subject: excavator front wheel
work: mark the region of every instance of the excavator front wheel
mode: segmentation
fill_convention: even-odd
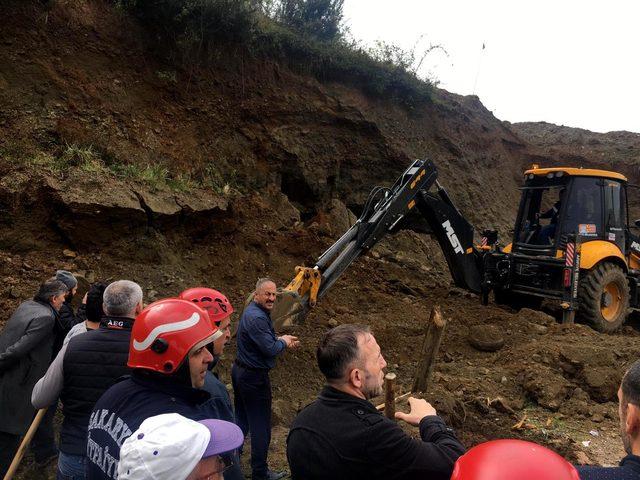
[[[580,315],[584,321],[598,331],[608,333],[616,331],[622,326],[629,312],[629,285],[625,274],[621,268],[613,263],[606,262],[598,265],[587,273],[581,280],[579,289]]]

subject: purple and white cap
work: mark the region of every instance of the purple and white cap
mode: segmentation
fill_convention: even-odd
[[[118,478],[122,480],[184,480],[193,470],[201,459],[231,451],[242,445],[244,437],[239,427],[232,423],[226,421],[210,419],[197,422],[175,413],[157,415],[146,419],[134,433],[122,443],[118,468]]]

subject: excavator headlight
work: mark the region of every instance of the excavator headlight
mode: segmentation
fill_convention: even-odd
[[[556,172],[555,175],[557,177],[561,177],[565,174],[564,173],[563,171],[558,171],[560,172]]]
[[[528,175],[528,179],[531,180],[534,178],[534,173],[533,175],[532,173]]]
[[[552,172],[549,173],[545,176],[550,179],[554,178],[554,173]]]

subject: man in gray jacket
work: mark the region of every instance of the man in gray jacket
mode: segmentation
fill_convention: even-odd
[[[35,383],[46,371],[51,361],[53,337],[52,333],[57,316],[68,289],[64,283],[52,277],[42,284],[33,300],[27,300],[20,305],[8,321],[0,335],[0,477],[4,476],[18,447],[20,438],[27,431],[35,411],[30,402],[31,392]]]

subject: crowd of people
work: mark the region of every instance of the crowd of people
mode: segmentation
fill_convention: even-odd
[[[274,480],[288,476],[288,472],[270,470],[268,460],[271,431],[272,392],[269,374],[278,356],[301,345],[296,336],[276,334],[270,317],[276,298],[276,283],[267,278],[258,280],[250,304],[243,310],[236,333],[237,353],[231,369],[234,397],[212,371],[231,339],[232,305],[224,294],[211,288],[195,287],[144,307],[143,290],[129,279],[91,285],[76,312],[70,304],[79,284],[71,272],[61,270],[40,285],[33,299],[22,302],[0,332],[0,477],[4,477],[37,410],[47,409],[30,446],[36,463],[44,465],[56,458],[58,480],[105,479],[158,480],[244,479],[240,463],[246,436],[250,437],[251,479]],[[317,347],[317,364],[326,381],[316,400],[302,410],[291,425],[287,440],[287,458],[293,480],[340,479],[507,480],[557,480],[640,479],[640,360],[627,369],[618,392],[621,437],[627,455],[617,467],[575,466],[543,446],[519,440],[493,440],[467,450],[429,402],[409,397],[410,412],[396,412],[396,419],[417,428],[419,439],[407,434],[397,422],[383,416],[370,401],[382,393],[386,361],[374,335],[367,326],[343,324],[325,332]],[[60,402],[63,422],[56,445],[52,418]]]

